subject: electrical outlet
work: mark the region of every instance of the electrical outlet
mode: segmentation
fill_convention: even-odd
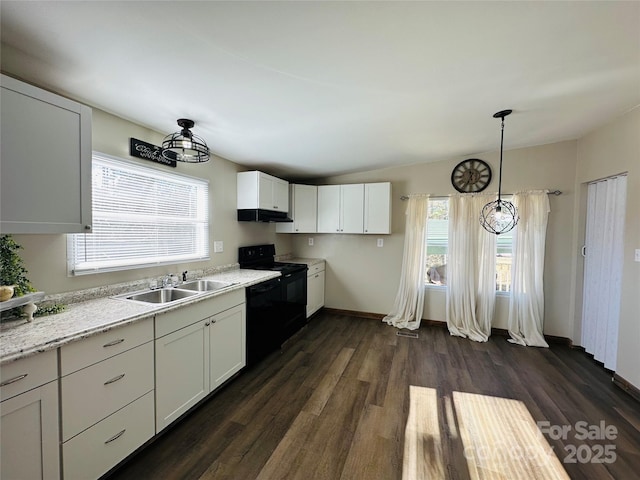
[[[308,240],[308,244],[309,246],[313,246],[314,244],[314,239],[313,237],[309,237]]]
[[[384,239],[382,238],[378,238],[377,241],[377,247],[383,247],[384,245]]]
[[[214,253],[222,253],[223,251],[223,241],[214,241]]]
[[[635,249],[635,262],[640,262],[640,249]]]

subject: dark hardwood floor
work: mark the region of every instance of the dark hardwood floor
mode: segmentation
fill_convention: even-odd
[[[572,428],[565,436],[544,434],[571,479],[640,479],[640,403],[612,384],[611,375],[581,351],[556,344],[547,349],[521,347],[508,343],[504,337],[494,336],[485,344],[450,336],[444,327],[420,327],[418,339],[396,336],[396,329],[376,320],[320,313],[279,352],[271,355],[264,362],[246,371],[110,475],[110,479],[217,479],[391,480],[403,478],[404,435],[409,411],[409,385],[436,389],[444,447],[445,479],[470,478],[460,439],[448,434],[443,412],[454,391],[523,401],[536,423],[547,421],[550,428]],[[616,428],[615,436],[609,428],[609,438],[581,438],[603,425]],[[405,478],[423,478],[405,471]]]

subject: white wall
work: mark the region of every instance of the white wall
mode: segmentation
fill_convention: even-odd
[[[291,249],[290,237],[275,234],[275,224],[240,222],[236,221],[236,172],[247,169],[236,164],[215,156],[207,164],[180,164],[174,169],[129,156],[129,138],[133,137],[157,145],[161,144],[163,135],[97,109],[93,109],[93,150],[143,164],[208,179],[210,183],[210,260],[176,265],[130,270],[119,272],[68,277],[66,269],[66,235],[13,235],[14,239],[25,248],[20,252],[28,272],[27,276],[36,289],[53,294],[141,279],[189,270],[228,265],[237,262],[237,250],[239,246],[263,243],[275,243],[277,254],[289,253]],[[225,250],[221,253],[213,253],[213,240],[223,240]],[[209,141],[210,147],[215,150],[214,142]]]
[[[429,193],[438,197],[456,193],[450,182],[451,171],[457,163],[465,158],[481,158],[491,165],[494,177],[487,191],[497,191],[499,151],[495,151],[431,163],[372,171],[323,179],[321,183],[343,183],[391,181],[393,192],[392,235],[378,236],[329,234],[294,235],[294,252],[300,256],[323,257],[327,259],[326,288],[326,307],[383,314],[389,313],[395,297],[400,275],[404,235],[404,212],[407,204],[399,199],[401,195],[412,193]],[[572,284],[571,259],[573,232],[573,215],[576,155],[576,141],[568,141],[504,152],[503,191],[509,193],[531,189],[558,189],[564,193],[560,196],[550,196],[551,211],[547,235],[547,248],[545,266],[545,292],[546,300],[544,332],[549,335],[573,337],[573,323],[569,299]],[[445,296],[443,288],[427,287],[423,318],[445,322]],[[508,297],[499,295],[494,327],[507,328]],[[384,248],[376,247],[376,238],[384,238]],[[308,236],[314,236],[314,246],[308,246]]]
[[[576,221],[578,229],[574,250],[578,249],[584,243],[586,183],[627,171],[627,194],[624,241],[622,287],[617,365],[616,373],[640,389],[640,263],[634,261],[635,250],[640,248],[640,106],[635,109],[580,139],[577,143],[577,165],[576,188],[581,194],[576,200]],[[582,259],[580,258],[575,267],[576,274],[575,317],[576,331],[574,341],[579,344],[580,334],[582,291]]]

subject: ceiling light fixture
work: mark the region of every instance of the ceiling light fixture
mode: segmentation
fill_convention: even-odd
[[[480,217],[480,222],[483,228],[489,232],[498,235],[505,233],[513,229],[516,225],[519,219],[516,207],[512,202],[501,200],[501,183],[503,156],[504,118],[513,112],[508,109],[494,113],[493,118],[501,118],[501,134],[500,155],[499,182],[498,199],[487,204],[483,208]]]
[[[209,161],[209,151],[208,147],[203,139],[193,134],[190,130],[195,125],[194,121],[187,119],[178,119],[177,123],[183,130],[166,136],[162,143],[162,156],[170,160],[174,160],[191,163],[202,163]]]

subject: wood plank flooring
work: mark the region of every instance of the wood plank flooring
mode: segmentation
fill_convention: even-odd
[[[581,351],[554,344],[548,349],[520,347],[494,335],[486,344],[450,336],[444,327],[420,327],[418,339],[396,336],[396,329],[378,321],[321,312],[283,348],[260,364],[249,369],[115,471],[108,477],[115,480],[135,479],[264,480],[286,479],[317,480],[390,480],[427,478],[416,471],[403,471],[405,433],[410,407],[409,386],[419,386],[434,390],[441,445],[434,445],[443,455],[443,479],[471,479],[462,441],[455,431],[453,391],[522,401],[536,422],[547,422],[551,429],[571,428],[564,436],[547,432],[544,436],[572,479],[640,479],[640,403],[612,384],[611,375]],[[583,438],[585,431],[596,437],[601,424],[616,428],[615,438]]]

